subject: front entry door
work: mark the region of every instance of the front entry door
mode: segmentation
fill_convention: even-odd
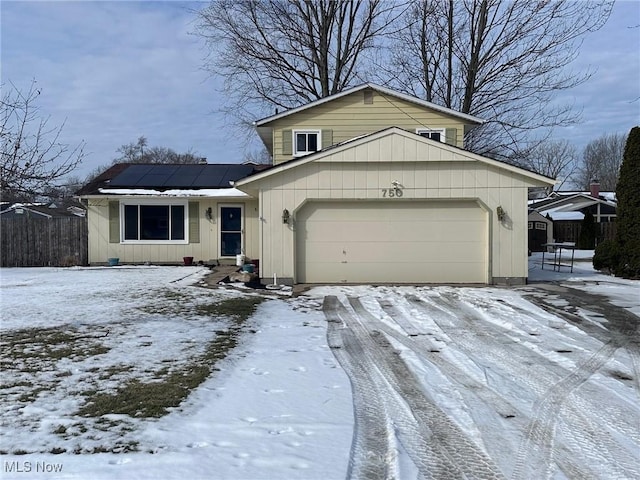
[[[226,257],[235,256],[242,253],[243,247],[243,209],[242,205],[230,205],[226,206],[220,206],[220,212],[219,216],[220,222],[220,257]]]

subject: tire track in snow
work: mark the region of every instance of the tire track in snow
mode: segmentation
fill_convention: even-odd
[[[519,449],[513,476],[513,480],[528,479],[538,479],[542,470],[546,471],[546,478],[551,478],[550,461],[554,453],[554,441],[557,419],[563,406],[570,394],[582,385],[611,359],[618,348],[623,348],[630,344],[637,342],[638,328],[638,318],[630,312],[612,305],[605,299],[596,295],[586,294],[571,288],[565,287],[556,292],[571,305],[580,305],[596,312],[601,312],[609,322],[611,330],[609,339],[585,361],[579,363],[571,373],[555,384],[535,403],[533,418]],[[571,415],[568,421],[580,419],[575,415]],[[615,448],[615,444],[609,446]]]
[[[475,357],[491,361],[494,369],[506,367],[506,372],[530,388],[537,397],[537,402],[549,395],[554,385],[562,386],[562,380],[573,372],[552,362],[547,358],[509,339],[507,348],[505,342],[507,331],[488,322],[464,302],[450,295],[439,297],[429,297],[430,304],[417,297],[409,298],[415,305],[432,318],[435,323],[464,351]],[[551,431],[535,429],[537,433],[545,432],[544,436],[539,439],[543,447],[534,463],[533,456],[537,453],[532,448],[529,452],[530,464],[536,463],[536,468],[531,468],[532,478],[539,479],[540,473],[550,466],[551,453],[545,445],[553,445]],[[613,424],[619,426],[622,432],[628,427],[617,416],[601,409],[601,405],[595,405],[578,397],[575,408],[581,408],[595,418],[598,416],[609,415]],[[556,416],[563,402],[572,391],[566,390],[557,392],[549,401],[551,405],[557,405]],[[567,472],[572,469],[570,463],[565,462],[558,466]],[[581,424],[581,419],[573,415],[571,419],[573,424]],[[606,446],[614,452],[617,447],[617,442]],[[594,425],[583,423],[582,427],[589,431]],[[534,364],[538,367],[534,372],[531,367]],[[518,455],[522,455],[522,445],[518,451]],[[524,431],[529,432],[531,424]],[[443,319],[442,312],[448,314]],[[516,456],[516,465],[520,457]],[[519,474],[517,468],[514,474]],[[533,416],[531,423],[536,420]]]
[[[415,339],[409,338],[378,319],[363,306],[359,299],[349,298],[350,303],[356,313],[362,317],[365,321],[412,351],[425,360],[434,365],[450,380],[458,384],[486,403],[492,405],[499,415],[505,418],[514,419],[513,423],[518,423],[527,417],[511,403],[485,384],[480,383],[462,369],[447,361],[425,336]],[[392,319],[396,321],[395,315]]]
[[[329,322],[329,328],[333,328],[338,335],[342,335],[340,343],[344,348],[332,351],[345,361],[346,371],[356,391],[361,392],[357,397],[354,393],[354,413],[356,420],[348,478],[394,478],[394,463],[398,460],[389,453],[393,447],[390,437],[395,434],[402,443],[410,457],[419,469],[421,478],[451,479],[455,468],[435,462],[421,464],[421,455],[427,455],[431,450],[416,422],[396,414],[390,419],[388,411],[393,403],[401,403],[397,393],[389,388],[387,381],[378,368],[379,362],[372,361],[370,355],[363,352],[363,348],[358,339],[367,338],[369,334],[362,335],[361,330],[357,334],[348,326],[337,329],[331,325],[343,324],[343,319],[348,316],[348,312],[335,296],[327,296],[325,300],[323,309]],[[379,427],[381,420],[374,415],[363,415],[370,404],[377,405],[376,411],[385,413],[386,418],[385,425],[393,424],[393,428],[389,426],[384,435],[389,441],[385,444],[380,443]],[[371,461],[386,456],[389,460],[388,464],[379,465]],[[358,369],[351,368],[352,364],[361,365]]]
[[[405,449],[423,477],[448,479],[453,478],[504,478],[499,468],[481,448],[468,438],[464,431],[427,397],[419,381],[384,335],[377,331],[369,328],[366,321],[353,314],[340,304],[339,315],[345,323],[362,341],[368,362],[376,366],[389,387],[387,398],[390,402],[390,411],[400,439]]]
[[[339,303],[336,297],[330,296],[324,298],[323,311],[327,320],[327,332],[328,342],[335,357],[349,377],[352,386],[354,409],[354,429],[347,478],[374,480],[394,477],[392,469],[395,457],[391,440],[393,433],[389,416],[378,386],[378,382],[370,365],[364,365],[364,355],[362,347],[353,334],[345,327],[338,313]]]
[[[394,319],[397,324],[410,336],[416,336],[422,335],[426,334],[407,318],[403,315],[399,308],[394,305],[388,301],[379,299],[378,302],[381,307],[385,313]]]
[[[460,385],[463,391],[476,397],[494,410],[502,417],[508,420],[509,428],[515,428],[523,432],[529,423],[529,417],[488,386],[477,381],[463,370],[447,361],[438,353],[434,353],[429,337],[409,338],[380,320],[367,310],[359,299],[349,298],[350,303],[356,313],[370,325],[384,333],[412,351],[425,360],[435,365],[450,380]],[[598,478],[597,476],[575,462],[570,455],[558,456],[555,460],[562,470],[568,473],[570,478],[585,480]],[[483,422],[475,424],[487,439],[495,434],[495,425],[490,426]],[[581,425],[585,431],[596,431],[583,414]],[[393,312],[396,316],[402,313],[398,310],[390,311],[382,309],[389,315]],[[413,297],[413,301],[422,301],[417,297]],[[600,446],[600,450],[611,451]],[[504,450],[511,446],[503,445]],[[392,320],[398,320],[393,315]]]
[[[610,426],[605,424],[596,425],[580,409],[573,406],[568,414],[564,409],[558,417],[559,423],[557,429],[563,432],[564,441],[571,449],[567,451],[563,445],[557,443],[553,453],[554,459],[561,467],[568,477],[582,480],[588,478],[598,478],[593,475],[589,476],[583,470],[578,474],[572,469],[565,469],[560,461],[564,458],[572,458],[576,461],[584,463],[587,458],[592,464],[603,466],[610,478],[622,478],[627,479],[638,478],[638,454],[630,451],[623,445],[618,443],[612,436],[609,430]],[[579,391],[571,395],[570,403],[564,406],[566,410],[578,397]],[[565,422],[566,417],[569,421]]]
[[[556,422],[563,404],[567,401],[570,394],[584,383],[609,360],[618,347],[611,341],[599,349],[586,361],[579,364],[573,372],[549,388],[535,404],[533,418],[525,434],[517,455],[516,464],[512,477],[515,480],[528,478],[540,479],[542,470],[546,472],[545,478],[550,478],[551,473],[549,469],[554,447],[555,431]]]

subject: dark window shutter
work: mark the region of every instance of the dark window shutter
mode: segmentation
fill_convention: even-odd
[[[188,202],[189,228],[189,243],[200,243],[199,215],[199,202]]]
[[[283,152],[282,150],[283,155],[291,155],[293,154],[292,147],[292,131],[290,130],[283,130],[282,135],[283,135],[282,139],[283,145]]]
[[[334,144],[333,143],[333,139],[332,130],[330,129],[323,129],[321,133],[322,139],[322,147],[320,148],[324,149],[329,147]]]
[[[449,128],[445,129],[445,139],[446,143],[455,146],[457,146],[457,129],[455,128]]]
[[[119,210],[120,210],[118,201],[109,201],[109,243],[120,243],[120,227]]]

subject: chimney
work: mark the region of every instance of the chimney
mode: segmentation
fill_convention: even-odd
[[[595,198],[599,198],[600,188],[600,184],[598,180],[597,179],[593,179],[590,184],[590,195]]]

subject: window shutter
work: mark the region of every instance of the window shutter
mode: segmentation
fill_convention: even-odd
[[[118,201],[109,201],[109,243],[120,243],[120,221],[119,217],[120,205]]]
[[[199,215],[199,202],[188,202],[189,228],[189,243],[200,243]]]
[[[291,155],[293,154],[292,145],[292,131],[290,130],[283,130],[282,132],[283,152],[282,150],[283,155]]]
[[[330,129],[323,129],[321,132],[322,139],[322,144],[321,148],[324,149],[329,147],[333,145],[333,137],[332,132],[334,132]]]
[[[457,129],[455,128],[449,128],[445,129],[445,139],[446,143],[455,146],[457,146]]]

